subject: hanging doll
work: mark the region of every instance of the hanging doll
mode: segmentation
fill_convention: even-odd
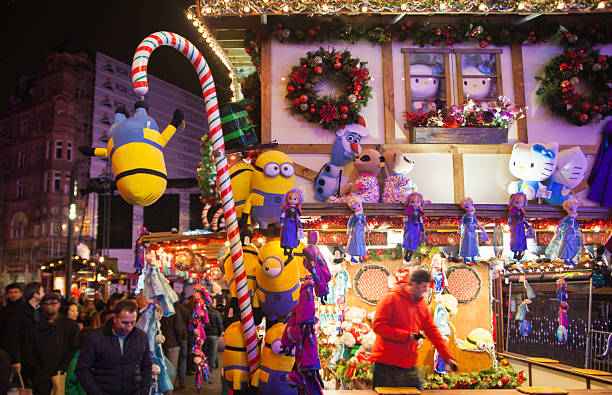
[[[149,251],[145,256],[145,266],[141,274],[138,279],[136,293],[138,294],[142,293],[143,297],[148,300],[156,300],[162,309],[164,316],[167,317],[175,313],[173,304],[179,300],[178,296],[171,286],[169,282],[160,271],[160,262],[157,258],[155,252]]]
[[[568,298],[567,289],[567,284],[564,278],[560,278],[556,280],[557,290],[557,300],[560,302],[567,302]]]
[[[484,241],[488,241],[488,237],[485,230],[478,222],[475,213],[474,203],[471,197],[465,197],[461,199],[460,206],[467,212],[461,217],[460,232],[460,245],[459,256],[464,258],[465,263],[470,265],[476,262],[475,258],[479,256],[479,249],[478,236],[476,232],[477,227],[481,230]]]
[[[440,294],[447,286],[446,269],[445,260],[441,254],[435,254],[432,258],[431,270],[432,278],[432,287],[435,293]]]
[[[303,249],[304,263],[305,268],[311,273],[314,283],[314,288],[316,296],[322,298],[326,297],[329,293],[328,284],[331,280],[331,275],[326,261],[319,249],[317,245],[318,241],[318,234],[315,230],[308,232],[308,246]]]
[[[570,305],[566,302],[561,302],[559,306],[558,315],[558,323],[559,325],[557,329],[557,339],[559,343],[563,344],[567,341],[568,331],[568,318],[567,313]]]
[[[194,342],[192,350],[194,357],[194,363],[196,370],[196,375],[194,385],[197,389],[201,388],[203,383],[209,380],[211,376],[208,364],[202,349],[206,335],[204,327],[209,321],[206,305],[212,303],[212,299],[211,298],[204,289],[199,289],[194,294],[195,306],[192,315],[192,319],[188,329],[194,333]]]
[[[575,199],[569,199],[563,202],[563,208],[568,214],[559,224],[552,239],[546,249],[546,255],[552,259],[558,258],[564,260],[565,264],[574,265],[580,260],[582,247],[582,236],[577,219],[577,213],[580,202]]]
[[[300,220],[301,210],[301,206],[303,199],[300,191],[296,189],[291,189],[285,196],[285,201],[281,208],[281,215],[280,219],[281,223],[281,246],[284,250],[287,257],[293,255],[293,250],[298,246],[300,238],[303,238],[303,234],[302,225]]]
[[[365,232],[371,232],[364,214],[361,200],[358,196],[350,195],[347,201],[348,207],[355,212],[349,219],[347,227],[347,234],[350,235],[346,250],[347,254],[351,255],[351,262],[353,263],[364,262],[362,257],[367,254],[366,249]]]
[[[450,315],[456,314],[458,310],[457,307],[458,303],[456,298],[453,295],[449,294],[442,295],[438,294],[435,299],[437,303],[433,318],[438,330],[446,342],[448,342],[451,332]],[[441,374],[447,374],[446,363],[435,349],[434,356],[434,372]]]
[[[402,245],[405,250],[404,261],[410,262],[412,255],[418,248],[419,243],[425,242],[426,238],[424,225],[423,222],[423,215],[424,213],[422,208],[423,202],[422,194],[414,192],[409,194],[406,203],[407,206],[404,212],[405,217],[404,228],[403,243]]]
[[[527,237],[531,235],[534,231],[527,222],[525,217],[526,215],[524,208],[526,205],[527,200],[525,194],[521,192],[518,192],[511,195],[509,202],[509,211],[508,224],[510,228],[510,248],[514,253],[514,259],[520,261],[523,257],[524,253],[527,249]]]
[[[520,323],[519,326],[519,332],[524,336],[529,336],[531,328],[530,322],[526,318],[529,311],[528,305],[531,304],[536,297],[535,293],[530,285],[526,279],[520,279],[523,281],[526,292],[527,298],[521,302],[518,308],[516,313],[515,320]]]

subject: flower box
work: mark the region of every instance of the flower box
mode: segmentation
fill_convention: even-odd
[[[410,143],[419,144],[502,144],[508,142],[508,132],[507,128],[469,127],[448,128],[436,127],[408,127],[410,134]]]

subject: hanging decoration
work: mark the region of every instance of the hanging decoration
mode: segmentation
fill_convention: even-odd
[[[201,288],[193,294],[196,302],[192,314],[192,319],[188,329],[194,333],[194,343],[191,351],[194,355],[194,364],[196,368],[196,376],[194,381],[194,385],[198,391],[202,387],[203,383],[209,380],[211,376],[209,368],[210,361],[207,361],[205,355],[202,350],[202,347],[206,338],[206,334],[204,329],[205,325],[209,323],[209,317],[206,309],[206,305],[212,303],[212,299],[205,289]]]
[[[353,57],[348,50],[339,52],[334,49],[328,50],[322,48],[313,52],[308,52],[306,57],[300,59],[300,65],[292,67],[292,71],[288,77],[287,91],[286,98],[294,102],[289,109],[295,114],[300,114],[308,121],[316,124],[323,128],[335,131],[341,126],[359,122],[359,113],[371,97],[371,87],[367,84],[370,80],[369,71],[365,66],[367,62],[363,62]],[[325,79],[337,85],[342,89],[337,98],[328,96],[320,97],[315,89],[316,84]]]
[[[391,277],[391,273],[382,265],[366,265],[357,272],[354,279],[354,290],[359,299],[368,304],[373,306],[377,305],[378,301],[388,293],[389,289],[389,278]]]
[[[568,49],[562,54],[552,59],[545,68],[543,77],[535,77],[541,86],[536,92],[556,115],[575,125],[580,126],[598,122],[602,119],[612,114],[612,57],[600,54],[598,50]]]
[[[557,341],[562,344],[566,343],[568,335],[568,326],[569,326],[567,314],[569,307],[568,301],[567,284],[564,278],[559,278],[556,283],[557,285],[557,301],[559,301],[558,318],[558,327],[556,332],[557,336]]]
[[[459,265],[451,266],[447,271],[446,275],[448,283],[448,288],[449,293],[456,297],[459,304],[465,304],[470,303],[477,299],[482,287],[482,281],[479,275],[473,267],[461,264],[463,265]]]
[[[200,200],[205,203],[212,204],[219,202],[218,193],[216,187],[216,176],[217,172],[215,166],[212,155],[213,153],[213,148],[209,136],[206,134],[201,137],[200,147],[201,159],[197,169],[197,178],[198,186],[201,192]]]
[[[531,330],[531,326],[530,322],[526,318],[529,311],[528,305],[534,301],[536,297],[535,293],[530,285],[526,279],[522,279],[525,289],[527,297],[521,303],[518,308],[516,313],[515,320],[520,323],[519,326],[519,332],[524,336],[528,336]]]

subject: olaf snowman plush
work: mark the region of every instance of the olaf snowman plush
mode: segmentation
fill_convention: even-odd
[[[463,77],[463,90],[465,98],[476,99],[485,99],[490,98],[491,88],[494,82],[494,79],[486,77],[477,67],[472,66],[463,67],[463,75],[470,75],[473,77]]]
[[[413,99],[432,99],[436,98],[439,89],[440,79],[436,77],[429,77],[415,76],[410,78],[411,95]],[[413,75],[430,75],[434,74],[434,68],[428,65],[422,64],[411,65],[410,73]],[[432,109],[423,101],[412,100],[412,111],[417,112],[421,111],[426,112]]]
[[[547,144],[534,144],[516,143],[513,148],[509,163],[509,171],[521,181],[514,181],[509,184],[507,189],[509,194],[513,194],[519,192],[524,192],[528,200],[532,200],[536,197],[542,197],[546,198],[550,197],[550,193],[542,182],[548,179],[553,173],[557,166],[558,158],[558,143],[555,142]]]

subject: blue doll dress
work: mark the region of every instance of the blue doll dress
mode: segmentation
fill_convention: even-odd
[[[466,258],[472,258],[479,256],[479,245],[476,231],[478,222],[475,215],[466,213],[462,217],[460,227],[460,247],[459,256]]]
[[[424,227],[420,210],[409,210],[413,212],[405,217],[404,228],[403,242],[402,247],[408,250],[412,251],[416,251],[418,248],[419,242],[421,238],[421,232],[424,232]]]
[[[362,213],[360,214],[353,214],[350,218],[348,223],[348,227],[350,231],[350,235],[346,249],[346,253],[352,256],[357,256],[361,257],[366,255],[365,233],[365,229],[367,222],[364,214]]]
[[[138,279],[136,293],[142,293],[147,300],[157,299],[165,317],[172,316],[175,312],[173,304],[179,300],[178,296],[171,286],[168,280],[162,274],[157,266],[146,264],[144,269]]]
[[[434,321],[441,335],[446,337],[451,335],[451,331],[449,323],[449,316],[448,311],[443,304],[438,304],[434,312]],[[447,370],[445,361],[442,358],[439,353],[435,349],[434,356],[434,372],[441,374],[447,374]]]
[[[302,229],[299,213],[294,206],[288,209],[281,212],[281,222],[282,226],[280,243],[282,248],[287,248],[292,249],[297,248],[299,243],[298,234],[298,229]]]
[[[578,222],[575,217],[567,216],[559,223],[556,232],[546,249],[545,254],[551,259],[559,258],[568,261],[575,262],[581,258],[582,240],[582,236]]]
[[[511,251],[516,252],[527,251],[527,243],[526,230],[528,226],[525,219],[522,211],[514,208],[511,208],[511,213],[508,219],[508,223],[510,228],[510,247]]]

